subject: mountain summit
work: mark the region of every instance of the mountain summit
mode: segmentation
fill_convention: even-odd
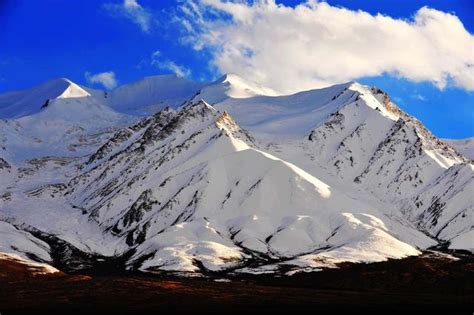
[[[201,273],[224,272],[236,274],[251,273],[291,273],[337,267],[342,262],[374,262],[419,255],[426,249],[473,250],[474,166],[472,161],[446,142],[435,137],[416,119],[406,114],[383,91],[352,82],[288,95],[280,95],[233,75],[227,75],[210,84],[195,83],[173,76],[150,77],[108,92],[83,88],[67,80],[52,81],[33,89],[3,94],[0,99],[15,99],[6,108],[18,114],[23,111],[20,100],[49,97],[50,102],[37,108],[45,100],[23,104],[36,110],[19,118],[9,118],[1,122],[2,142],[0,165],[0,233],[5,236],[0,243],[0,251],[49,264],[61,270],[91,269],[101,264],[112,263],[120,268],[150,272],[165,271]]]
[[[5,93],[0,95],[0,118],[17,118],[37,113],[43,108],[47,107],[48,103],[54,99],[63,98],[86,97],[91,96],[85,89],[69,80],[65,78],[52,80],[38,86],[28,89]]]

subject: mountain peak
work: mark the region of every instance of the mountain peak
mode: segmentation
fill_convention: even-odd
[[[37,113],[49,103],[49,100],[63,98],[86,97],[91,95],[87,91],[67,78],[57,78],[34,87],[17,91],[9,92],[0,95],[0,118],[17,118]]]
[[[204,101],[204,100],[201,99],[197,101],[191,101],[186,104],[182,107],[182,111],[183,115],[194,115],[198,114],[202,116],[206,116],[209,114],[216,114],[217,110],[213,107]]]
[[[240,130],[240,128],[231,115],[229,115],[227,111],[224,111],[216,120],[216,122],[217,126],[231,130],[231,131],[236,130]]]
[[[44,83],[34,87],[31,89],[43,89],[43,90],[48,89],[52,89],[57,90],[59,94],[58,97],[61,93],[60,92],[65,90],[72,86],[77,88],[82,89],[80,86],[71,80],[65,77],[59,77],[61,78],[57,78],[47,81]]]
[[[232,73],[227,73],[229,74],[225,74],[220,78],[213,84],[220,84],[228,87],[228,96],[235,98],[244,98],[253,96],[260,95],[276,96],[278,94],[275,91],[267,87],[265,87],[253,81],[245,79],[236,74]]]
[[[81,87],[65,78],[53,80],[15,97],[23,101],[26,94],[36,96],[39,100],[54,99],[50,106],[36,115],[3,123],[2,135],[6,135],[4,160],[0,159],[1,176],[9,178],[1,184],[9,194],[0,193],[8,203],[5,215],[45,232],[64,236],[86,255],[93,252],[108,257],[125,257],[127,268],[149,271],[165,270],[192,271],[224,270],[248,272],[250,266],[272,271],[277,262],[298,271],[331,266],[341,262],[371,262],[414,255],[440,242],[454,248],[471,249],[472,221],[472,165],[457,157],[446,144],[430,134],[417,120],[403,113],[382,90],[353,82],[276,97],[267,95],[259,85],[228,73],[214,83],[204,86],[173,75],[148,77],[110,92],[91,91],[92,97],[75,98],[88,93]],[[107,105],[138,114],[162,110],[137,122],[111,110]],[[16,163],[35,157],[27,177],[23,175]],[[41,206],[49,214],[45,218],[37,211],[29,212]],[[133,257],[125,256],[132,250]]]
[[[242,78],[235,74],[225,74],[217,80],[203,88],[196,97],[195,99],[204,99],[211,104],[217,103],[229,98],[236,99],[243,99],[258,96],[274,96],[278,95],[276,92],[269,88],[264,87],[254,82]]]
[[[166,106],[170,106],[176,108],[194,96],[204,85],[203,83],[191,81],[173,74],[171,75],[163,75],[149,76],[137,81],[121,86],[114,90],[108,93],[105,102],[113,108],[121,112],[134,115],[143,116],[158,112]]]
[[[238,81],[244,82],[245,80],[239,76],[233,73],[229,73],[222,75],[222,76],[214,82],[218,83],[219,81],[219,83],[230,82],[230,83]]]
[[[62,79],[60,80],[66,84],[66,88],[64,90],[60,95],[55,98],[59,99],[70,98],[85,97],[89,97],[92,95],[91,94],[81,87],[73,82],[67,79]]]

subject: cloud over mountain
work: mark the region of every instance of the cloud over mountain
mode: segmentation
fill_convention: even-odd
[[[209,50],[213,57],[213,63],[223,73],[231,72],[246,77],[250,77],[262,84],[283,92],[287,92],[327,85],[369,76],[377,76],[386,73],[418,82],[429,81],[442,89],[449,84],[468,90],[474,90],[474,80],[471,74],[474,67],[474,36],[468,32],[456,15],[425,7],[419,9],[410,20],[398,19],[379,14],[373,15],[363,11],[355,11],[311,0],[293,7],[277,4],[272,0],[230,2],[218,0],[190,0],[180,5],[178,19],[186,31],[182,40],[197,50]]]

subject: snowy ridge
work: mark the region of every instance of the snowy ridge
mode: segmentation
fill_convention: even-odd
[[[97,145],[106,140],[117,127],[132,122],[136,118],[116,112],[98,101],[86,91],[69,81],[59,81],[60,84],[67,82],[64,90],[54,98],[50,98],[40,107],[38,112],[18,118],[0,121],[0,144],[3,150],[3,155],[11,160],[18,161],[51,155],[60,156],[82,156],[88,154],[97,147]]]
[[[205,86],[174,77],[152,77],[107,93],[69,84],[39,111],[30,115],[1,122],[3,147],[0,163],[0,221],[7,237],[0,250],[27,258],[43,256],[38,261],[48,262],[58,242],[71,249],[63,265],[78,269],[93,265],[92,259],[120,259],[126,268],[153,272],[163,270],[198,272],[220,271],[237,272],[276,272],[284,266],[295,272],[336,266],[342,262],[371,262],[420,254],[421,250],[438,245],[472,251],[474,200],[471,193],[474,188],[474,165],[451,146],[433,136],[420,122],[401,111],[383,91],[351,82],[326,88],[282,96],[232,75]],[[161,109],[153,115],[138,119],[119,112],[141,115],[156,109]]]
[[[48,244],[36,238],[28,232],[22,231],[9,223],[0,221],[0,255],[4,255],[7,254],[23,260],[33,264],[32,260],[48,263],[52,263],[52,259],[50,255],[50,248]]]
[[[412,212],[413,208],[422,209],[423,214],[434,210],[437,202],[457,204],[456,210],[444,211],[439,210],[435,213],[436,219],[431,218],[431,223],[426,222],[430,216],[419,214],[416,220],[414,214],[409,214],[413,221],[435,237],[442,236],[433,232],[442,220],[451,220],[462,213],[472,215],[474,201],[468,196],[473,178],[472,167],[468,161],[443,142],[437,139],[415,119],[403,113],[388,99],[386,94],[378,92],[373,95],[377,97],[382,94],[382,102],[378,105],[378,110],[365,113],[356,107],[364,106],[364,102],[360,103],[350,103],[334,114],[331,119],[322,126],[314,130],[309,137],[310,141],[315,143],[317,150],[311,149],[314,154],[320,153],[320,163],[325,163],[335,170],[339,177],[362,186],[383,201],[400,204],[411,198],[405,211]],[[458,184],[458,198],[464,201],[462,207],[454,201],[454,194],[447,194],[451,187],[438,178],[450,177],[452,181]],[[440,202],[431,196],[420,202],[420,194],[428,189],[435,189],[439,194]],[[454,229],[459,232],[473,229],[468,219],[452,223],[460,226]],[[450,240],[447,235],[440,239]],[[428,188],[434,185],[438,188]],[[447,221],[443,225],[450,225]],[[394,116],[387,115],[386,111]]]
[[[107,230],[122,238],[127,245],[136,247],[137,252],[131,259],[131,265],[147,270],[159,269],[185,271],[198,271],[195,260],[201,261],[205,269],[216,270],[244,266],[246,261],[263,255],[273,259],[286,259],[320,250],[346,246],[348,251],[361,245],[352,243],[351,224],[359,226],[357,242],[372,238],[367,244],[374,256],[353,254],[350,259],[354,261],[374,261],[417,254],[416,249],[393,238],[384,223],[368,211],[387,220],[382,214],[364,204],[360,205],[297,167],[265,153],[250,148],[246,143],[234,136],[244,135],[228,114],[220,114],[205,102],[198,102],[185,107],[157,132],[152,141],[143,141],[143,135],[133,143],[126,142],[123,150],[72,181],[68,192],[74,205],[87,213]],[[397,222],[389,222],[388,226],[397,229],[408,229]],[[336,209],[359,213],[356,217],[351,213],[333,213]],[[142,259],[151,255],[152,259]]]
[[[226,74],[214,82],[202,88],[196,95],[195,100],[202,99],[206,100],[208,103],[213,104],[221,102],[229,98],[238,99],[243,99],[262,95],[271,96],[275,96],[278,94],[271,89],[246,80],[234,74]]]
[[[5,93],[0,95],[0,118],[18,118],[24,116],[31,115],[41,111],[42,109],[46,107],[50,100],[61,98],[90,96],[90,94],[81,87],[67,79],[63,78],[60,79],[52,80],[33,88]]]
[[[362,190],[370,193],[362,193],[362,199],[371,200],[374,196],[386,206],[391,209],[393,204],[406,206],[395,208],[392,212],[399,212],[403,207],[406,217],[436,238],[425,220],[428,216],[414,215],[410,212],[428,212],[436,205],[432,199],[413,201],[433,182],[451,172],[450,168],[460,164],[469,165],[469,161],[458,153],[447,144],[433,136],[419,121],[400,110],[383,91],[350,82],[346,84],[279,97],[260,96],[241,99],[229,98],[213,105],[217,108],[228,111],[241,124],[260,140],[260,147],[303,168],[314,176],[322,176],[332,181],[330,177],[335,176],[339,178],[334,184],[359,195]],[[457,198],[465,201],[463,207],[456,203],[457,214],[472,213],[472,200],[469,196],[469,182],[461,179],[461,176],[473,177],[470,166],[466,166],[452,180],[462,186],[459,190],[460,194]],[[468,220],[457,220],[455,224],[460,226],[454,229],[458,231],[471,231],[472,227]],[[444,203],[450,203],[449,198],[455,198],[452,194],[443,193],[441,197]],[[453,215],[439,210],[436,215],[452,219]],[[444,182],[438,185],[437,192],[446,189]],[[446,236],[442,240],[448,240],[455,235]]]
[[[103,94],[103,101],[117,111],[128,114],[143,116],[149,115],[157,112],[168,106],[175,108],[181,105],[196,94],[204,85],[203,83],[193,82],[174,75],[163,75],[157,76],[147,77],[136,82],[121,86],[114,90]]]
[[[344,93],[352,83],[347,83],[323,89],[307,91],[287,96],[274,96],[260,95],[243,98],[235,98],[225,94],[225,89],[220,85],[212,85],[207,88],[203,89],[201,93],[196,96],[195,99],[203,99],[220,110],[229,112],[243,128],[247,129],[260,138],[280,138],[296,137],[305,135],[309,132],[339,106],[342,106],[349,98],[353,97],[355,92]],[[219,101],[224,94],[225,98]]]

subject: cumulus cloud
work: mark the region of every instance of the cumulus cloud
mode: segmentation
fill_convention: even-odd
[[[180,77],[189,77],[191,74],[191,70],[183,66],[177,64],[173,61],[163,58],[161,52],[158,50],[151,55],[150,64],[153,66],[155,66],[160,69],[170,71]]]
[[[96,84],[100,84],[106,88],[107,89],[112,89],[116,87],[118,83],[115,77],[115,73],[112,71],[108,71],[110,72],[105,72],[94,74],[89,73],[91,72],[85,72],[85,76],[86,80],[90,83]]]
[[[474,36],[465,29],[462,23],[455,15],[426,7],[420,8],[410,20],[392,18],[379,14],[375,15],[362,11],[355,11],[311,0],[293,7],[277,4],[272,0],[249,1],[188,0],[179,7],[179,21],[185,31],[181,40],[197,50],[209,50],[213,57],[213,64],[223,73],[234,73],[282,92],[290,92],[354,80],[361,77],[378,76],[386,73],[413,81],[430,81],[441,89],[449,84],[469,90],[474,90]]]
[[[122,4],[107,3],[103,6],[111,15],[119,17],[124,17],[130,20],[139,26],[143,32],[147,33],[150,32],[151,27],[152,23],[152,14],[150,10],[145,8],[138,3],[137,0],[124,0]]]

